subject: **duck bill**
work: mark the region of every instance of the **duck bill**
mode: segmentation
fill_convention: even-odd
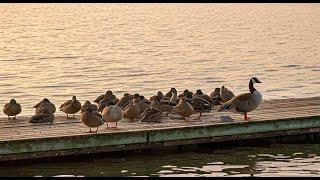
[[[263,83],[257,79],[256,82],[257,83]]]

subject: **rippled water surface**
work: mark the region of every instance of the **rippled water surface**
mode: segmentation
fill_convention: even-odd
[[[91,156],[91,158],[66,161],[60,161],[48,163],[35,163],[27,166],[6,164],[4,168],[0,168],[0,175],[3,176],[207,176],[287,176],[320,176],[319,164],[320,164],[319,144],[279,144],[266,147],[244,147],[222,148],[203,147],[199,149],[181,153],[172,153],[158,152],[141,155],[119,156],[109,156],[107,152],[104,157],[97,157]]]
[[[75,94],[81,102],[91,100],[110,89],[119,97],[125,92],[133,93],[140,92],[148,98],[159,90],[166,92],[173,86],[180,92],[187,88],[194,91],[200,87],[206,93],[212,92],[215,87],[225,85],[236,93],[248,92],[248,81],[251,76],[257,76],[263,83],[257,87],[263,94],[264,99],[298,97],[318,96],[320,85],[320,4],[0,4],[0,96],[2,105],[14,97],[23,105],[23,114],[33,114],[32,106],[45,97],[59,105]]]

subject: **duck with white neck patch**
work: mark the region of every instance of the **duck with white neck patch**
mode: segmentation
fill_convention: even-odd
[[[249,82],[249,87],[250,93],[246,93],[240,94],[234,97],[233,98],[222,105],[220,107],[218,111],[220,111],[219,112],[227,109],[231,109],[236,111],[237,112],[244,113],[244,119],[246,120],[251,119],[247,117],[247,113],[252,111],[254,110],[261,104],[262,100],[262,95],[259,91],[254,88],[254,84],[257,83],[261,83],[256,77],[252,77]]]

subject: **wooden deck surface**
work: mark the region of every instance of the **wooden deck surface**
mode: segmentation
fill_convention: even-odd
[[[53,137],[70,136],[92,134],[96,133],[89,133],[89,128],[82,124],[79,118],[79,112],[73,120],[66,119],[66,116],[57,116],[53,124],[32,124],[27,121],[31,118],[29,117],[17,116],[17,120],[9,120],[6,118],[0,118],[0,141],[11,141],[25,139],[32,139]],[[163,129],[189,126],[210,125],[225,123],[235,123],[244,122],[242,114],[237,114],[230,112],[218,112],[215,110],[209,113],[204,113],[200,121],[196,119],[199,115],[197,114],[192,115],[189,121],[185,122],[175,115],[170,115],[164,119],[162,123],[143,123],[138,120],[130,124],[125,118],[118,122],[118,129],[110,128],[106,129],[106,125],[100,126],[99,129],[98,134],[105,133],[114,133],[132,131],[137,131],[162,128]],[[290,118],[316,116],[320,116],[320,97],[314,97],[310,98],[288,99],[270,100],[272,101],[264,101],[257,110],[249,113],[248,115],[251,119],[248,121],[259,121],[274,120]],[[230,116],[232,119],[227,120],[221,116]],[[115,125],[110,123],[111,126]]]

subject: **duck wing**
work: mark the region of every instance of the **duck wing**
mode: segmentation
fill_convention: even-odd
[[[61,104],[61,105],[59,109],[60,109],[65,106],[68,105],[70,105],[72,102],[72,100],[67,100],[65,103]]]

